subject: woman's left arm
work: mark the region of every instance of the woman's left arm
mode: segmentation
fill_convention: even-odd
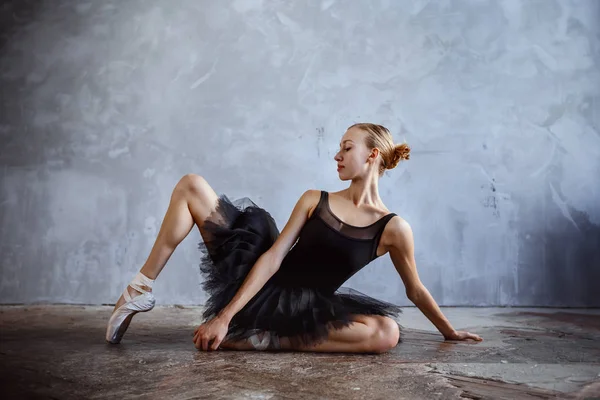
[[[442,334],[446,340],[459,340],[472,339],[478,341],[483,340],[480,336],[463,331],[456,331],[444,315],[427,289],[421,282],[418,275],[414,255],[414,240],[412,230],[409,223],[399,217],[395,217],[391,219],[386,227],[386,238],[385,243],[389,250],[390,256],[395,267],[404,283],[407,296],[436,327]]]

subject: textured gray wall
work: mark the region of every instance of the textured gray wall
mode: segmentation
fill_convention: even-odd
[[[247,196],[271,212],[281,230],[301,192],[313,188],[335,191],[348,185],[338,180],[333,157],[345,128],[356,121],[370,121],[388,125],[398,142],[406,140],[413,148],[412,159],[386,174],[379,186],[385,205],[411,222],[415,235],[416,257],[421,279],[441,305],[473,305],[600,306],[600,86],[600,1],[582,1],[287,1],[16,1],[2,4],[0,45],[1,257],[0,303],[60,302],[73,303],[113,303],[146,258],[160,226],[173,187],[184,173],[202,173],[217,191],[233,199]],[[155,285],[158,303],[199,304],[205,299],[200,287],[198,233],[195,229],[176,251]],[[346,285],[380,298],[407,305],[404,288],[387,255],[354,276]]]

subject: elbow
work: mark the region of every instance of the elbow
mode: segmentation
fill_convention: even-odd
[[[265,257],[265,264],[267,267],[270,273],[274,274],[275,273],[279,270],[282,260],[281,259],[277,254],[270,250],[267,250],[261,257]]]

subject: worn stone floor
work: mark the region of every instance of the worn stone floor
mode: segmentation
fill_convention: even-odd
[[[378,355],[237,351],[202,352],[195,349],[191,340],[194,328],[199,324],[202,307],[158,306],[152,311],[135,316],[121,344],[109,345],[104,341],[105,325],[113,306],[42,305],[0,306],[0,392],[3,398],[80,399],[130,398],[226,399],[509,399],[600,398],[600,310],[565,309],[483,308],[441,308],[456,329],[468,330],[483,336],[484,342],[447,342],[417,308],[407,306],[399,320],[403,328],[403,342],[390,352]]]

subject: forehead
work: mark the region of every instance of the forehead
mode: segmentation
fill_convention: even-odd
[[[359,143],[362,137],[362,131],[355,127],[346,131],[345,133],[342,137],[340,141],[340,145],[345,144],[343,143],[347,141],[351,141],[354,143]]]

